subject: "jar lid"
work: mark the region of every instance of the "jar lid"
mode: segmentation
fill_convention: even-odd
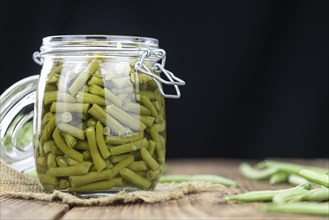
[[[36,99],[36,93],[39,77],[39,75],[32,75],[34,76],[27,77],[15,83],[0,95],[1,104],[0,102],[0,155],[2,160],[3,160],[13,168],[21,172],[25,172],[34,169],[33,144],[33,125],[34,103]]]

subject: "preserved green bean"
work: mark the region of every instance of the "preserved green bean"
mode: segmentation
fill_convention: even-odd
[[[166,127],[164,104],[164,98],[151,77],[133,70],[135,60],[129,62],[125,60],[115,61],[111,58],[99,56],[78,61],[74,59],[67,58],[47,61],[52,63],[51,72],[46,72],[47,80],[44,87],[43,100],[38,104],[42,107],[41,116],[41,126],[37,127],[36,166],[40,182],[46,190],[62,190],[79,193],[104,192],[114,190],[120,190],[126,188],[145,189],[150,190],[154,188],[160,177],[164,168]]]

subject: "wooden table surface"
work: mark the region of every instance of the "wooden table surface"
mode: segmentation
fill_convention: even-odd
[[[84,219],[328,219],[328,217],[321,217],[305,215],[274,213],[269,213],[258,210],[260,204],[230,203],[221,203],[217,200],[226,194],[230,194],[252,190],[285,188],[290,186],[284,184],[273,186],[269,185],[267,181],[257,181],[247,180],[239,174],[238,167],[240,160],[215,159],[208,159],[190,160],[183,159],[179,160],[171,160],[167,162],[169,168],[167,174],[215,174],[234,179],[239,183],[240,188],[230,189],[227,191],[214,191],[192,194],[178,200],[174,200],[162,203],[152,204],[138,203],[107,206],[79,207],[53,202],[45,202],[16,199],[11,199],[4,197],[0,197],[0,220],[13,219],[21,219],[25,220],[30,219],[59,219],[63,220]],[[329,159],[318,159],[316,160],[289,160],[294,162],[298,162],[304,164],[315,165],[329,168]]]

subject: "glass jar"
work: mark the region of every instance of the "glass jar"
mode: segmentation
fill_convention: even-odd
[[[33,138],[35,165],[38,178],[45,189],[54,189],[82,194],[87,193],[101,193],[123,190],[152,190],[156,185],[163,171],[165,161],[166,139],[165,98],[180,98],[179,86],[185,84],[183,80],[176,77],[169,71],[164,68],[166,52],[158,47],[158,40],[151,38],[123,36],[99,35],[66,35],[45,37],[40,52],[35,52],[33,58],[42,68],[37,90],[34,111],[34,134]],[[177,94],[165,94],[162,84],[173,85]],[[169,80],[160,78],[162,72]],[[3,122],[4,111],[1,117]]]

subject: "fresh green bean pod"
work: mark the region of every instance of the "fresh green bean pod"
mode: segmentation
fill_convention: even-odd
[[[305,166],[293,163],[284,162],[271,160],[266,160],[263,162],[265,166],[269,167],[273,167],[285,172],[292,174],[299,175],[299,171],[303,169],[307,169],[315,171],[321,173],[327,173],[328,171],[328,169],[318,167],[310,166]]]
[[[233,201],[250,202],[257,202],[268,201],[272,201],[273,197],[278,194],[281,193],[285,192],[286,193],[290,191],[294,191],[297,189],[309,189],[311,185],[307,184],[303,184],[293,188],[278,190],[271,190],[255,191],[249,192],[242,194],[229,196],[224,199]]]
[[[328,216],[329,214],[329,204],[328,202],[324,203],[304,202],[294,202],[296,203],[279,204],[273,203],[269,205],[264,209],[265,211],[276,212],[295,213],[301,214],[316,215],[321,215]]]
[[[304,169],[299,171],[299,175],[300,175],[304,178],[310,181],[321,185],[329,188],[329,175],[325,173],[320,173],[315,171]]]
[[[278,168],[272,167],[266,168],[261,170],[253,168],[253,167],[246,163],[242,163],[240,166],[240,171],[242,175],[250,179],[266,179],[268,178],[279,171]]]
[[[215,184],[219,184],[227,186],[231,186],[236,187],[237,185],[237,183],[236,182],[232,180],[221,176],[215,175],[165,175],[160,178],[159,182],[164,183],[169,183],[174,182],[178,183],[183,182],[189,182],[196,181],[207,182]]]
[[[306,192],[302,199],[304,201],[318,201],[320,202],[325,201],[329,201],[329,189],[324,187],[320,187],[322,188],[316,188]]]
[[[281,172],[277,172],[279,173],[275,173],[270,177],[270,181],[269,181],[271,185],[277,184],[280,183],[287,182],[288,178],[289,175],[287,173]]]
[[[296,186],[300,185],[301,184],[310,183],[310,182],[302,177],[292,174],[291,173],[288,177],[288,180],[287,180],[289,184]]]

